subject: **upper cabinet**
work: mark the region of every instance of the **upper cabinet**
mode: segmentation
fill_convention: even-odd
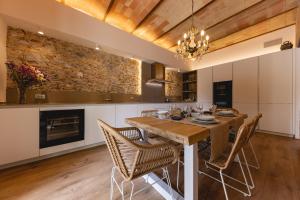
[[[211,104],[212,102],[212,80],[212,67],[207,68],[199,69],[197,72],[197,98],[198,102]]]
[[[253,57],[255,58],[251,58],[243,60],[238,61],[233,63],[233,102],[235,103],[252,104],[257,104],[258,102],[258,57]]]
[[[265,55],[259,57],[259,91],[260,103],[292,103],[293,85],[293,50],[287,50],[283,51]]]
[[[226,81],[232,80],[232,63],[228,63],[219,65],[213,67],[213,82],[217,82]]]

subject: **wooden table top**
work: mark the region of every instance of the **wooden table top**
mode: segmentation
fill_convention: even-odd
[[[153,133],[182,144],[187,144],[189,145],[194,144],[208,137],[210,132],[208,128],[202,127],[198,125],[188,124],[178,122],[170,120],[164,120],[152,117],[137,117],[133,118],[128,118],[126,119],[127,123],[135,127],[140,128],[146,131]]]

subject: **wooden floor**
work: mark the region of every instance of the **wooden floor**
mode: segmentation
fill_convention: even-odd
[[[82,151],[14,168],[6,170],[0,171],[0,200],[7,200],[97,200],[95,199],[104,200],[109,199],[110,171],[113,163],[105,146],[96,148]],[[228,190],[230,199],[277,200],[300,200],[300,141],[278,136],[274,136],[263,134],[257,134],[253,141],[255,150],[259,152],[258,156],[261,163],[261,170],[252,170],[256,185],[251,198],[246,198],[242,195],[234,191]],[[200,183],[199,187],[200,195],[200,199],[215,200],[225,199],[221,184],[201,175],[199,178]],[[153,189],[151,188],[134,197],[135,199],[152,200],[159,200],[163,198]],[[229,172],[234,176],[240,178],[237,166],[233,166]],[[171,170],[171,177],[175,177],[175,165]],[[141,186],[145,185],[142,179],[137,181],[137,185]],[[120,199],[120,195],[116,192],[115,199]],[[175,178],[171,181],[175,184]],[[129,191],[129,187],[125,189]]]

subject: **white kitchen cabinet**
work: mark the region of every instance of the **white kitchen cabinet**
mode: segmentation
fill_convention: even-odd
[[[229,81],[232,80],[232,63],[224,63],[226,64],[216,65],[218,66],[213,66],[213,82]]]
[[[213,71],[212,67],[207,68],[199,69],[197,72],[197,102],[201,103],[202,104],[207,104],[211,105],[213,100],[213,93],[212,95],[213,87]]]
[[[252,120],[254,116],[258,114],[258,104],[256,103],[257,104],[241,103],[235,103],[234,102],[233,107],[236,109],[240,112],[248,115],[248,117],[246,121]]]
[[[238,61],[233,63],[233,104],[258,104],[258,57],[255,57],[247,59]]]
[[[6,164],[19,161],[37,157],[39,156],[39,108],[9,108],[7,109],[0,109],[0,125],[1,129],[0,134],[0,165]]]
[[[138,105],[136,104],[118,104],[120,105],[116,105],[116,127],[127,127],[130,125],[126,123],[125,119],[127,118],[140,116],[140,114],[138,112]]]
[[[293,57],[293,50],[287,50],[283,51],[265,55],[259,57],[259,110],[263,115],[260,124],[259,128],[262,130],[270,131],[288,134],[292,134],[294,133],[292,125],[293,125]]]
[[[300,48],[297,48],[295,51],[295,83],[294,81],[295,87],[294,86],[295,96],[295,102],[294,119],[294,129],[295,137],[298,139],[300,139]]]
[[[110,105],[89,106],[88,105],[85,109],[85,145],[89,145],[98,143],[104,141],[104,136],[101,129],[99,127],[97,123],[98,119],[102,120],[115,128],[116,124],[115,116],[116,106],[113,104]]]
[[[288,103],[286,104],[292,103],[293,81],[293,50],[286,50],[284,51],[278,52],[261,56],[259,58],[259,101],[264,104],[267,103]]]
[[[292,127],[292,111],[293,107],[292,104],[261,104],[259,105],[260,111],[263,115],[263,116],[260,121],[259,129],[262,130],[275,132],[287,134],[293,134]]]

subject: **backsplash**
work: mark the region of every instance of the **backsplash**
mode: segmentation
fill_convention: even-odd
[[[165,85],[165,93],[166,97],[176,97],[177,99],[181,99],[182,95],[182,74],[176,71],[166,68],[165,75],[166,80],[168,80],[172,82]]]
[[[70,91],[79,92],[131,94],[136,95],[141,95],[140,65],[139,61],[107,53],[103,51],[98,51],[94,49],[74,44],[50,37],[44,36],[17,28],[9,27],[7,35],[7,60],[19,63],[23,60],[28,63],[35,66],[48,75],[50,80],[45,85],[35,88],[41,91],[54,92]],[[8,89],[17,87],[9,79],[7,85]]]

